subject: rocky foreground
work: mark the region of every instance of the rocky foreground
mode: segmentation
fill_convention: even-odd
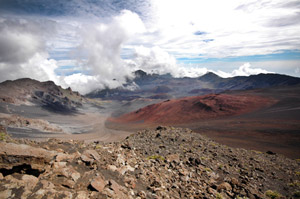
[[[99,142],[87,143],[80,141],[63,141],[51,139],[46,142],[37,142],[30,140],[11,140],[3,131],[0,136],[0,194],[0,198],[74,198],[78,199],[93,198],[222,198],[300,198],[300,162],[269,152],[248,151],[243,149],[235,149],[216,143],[201,135],[186,129],[167,127],[159,127],[155,130],[144,130],[130,136],[122,142],[104,144]]]

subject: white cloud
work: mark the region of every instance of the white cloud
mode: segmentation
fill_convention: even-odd
[[[52,21],[46,21],[44,20],[40,21],[20,19],[12,19],[0,18],[0,63],[6,63],[17,64],[25,62],[32,57],[33,57],[36,52],[45,52],[45,40],[49,35],[53,33],[55,29],[55,23]]]
[[[81,93],[82,94],[86,94],[86,93],[96,89],[100,89],[103,88],[99,82],[97,77],[95,76],[91,76],[78,73],[76,74],[74,74],[64,77],[62,82],[64,83],[64,86],[70,86],[72,89],[77,91]]]
[[[209,71],[214,71],[223,76],[247,75],[270,71],[299,75],[296,70],[299,66],[299,61],[279,61],[251,62],[252,66],[238,62],[216,63],[201,63],[194,65],[180,65],[176,62],[176,58],[219,58],[269,54],[298,49],[300,45],[300,39],[299,6],[295,6],[295,1],[270,0],[250,1],[243,0],[229,1],[213,0],[209,1],[189,0],[152,0],[148,2],[139,0],[137,5],[131,2],[121,2],[117,5],[107,2],[100,4],[94,8],[85,1],[78,2],[82,9],[76,7],[77,3],[64,4],[64,9],[69,9],[66,16],[55,17],[50,20],[43,17],[36,19],[24,16],[8,18],[0,18],[0,81],[24,77],[29,77],[44,80],[50,79],[65,86],[69,86],[84,93],[88,92],[95,88],[102,88],[106,86],[114,87],[122,85],[133,70],[138,69],[161,74],[170,73],[177,78],[185,76],[194,77],[202,75]],[[120,13],[120,9],[131,7],[139,13],[139,15],[127,10]],[[73,65],[73,68],[58,68]],[[54,71],[59,71],[60,78]],[[76,17],[69,14],[75,12]],[[50,59],[52,55],[57,61]],[[127,59],[121,59],[120,54]],[[193,34],[200,31],[202,34]],[[141,4],[141,8],[135,6]],[[143,22],[139,16],[143,16]],[[56,3],[50,5],[55,7]]]
[[[217,74],[222,77],[245,76],[254,75],[262,73],[272,73],[268,71],[260,68],[251,68],[250,63],[246,63],[242,65],[237,69],[235,69],[231,72],[225,72],[221,70],[213,71],[215,70],[209,70],[205,67],[201,67],[191,66],[190,67],[178,65],[175,58],[171,55],[165,51],[159,48],[160,47],[146,48],[142,46],[135,48],[135,55],[134,59],[126,61],[134,70],[141,69],[149,73],[164,74],[169,73],[175,77],[198,77],[207,73],[208,72],[213,72]]]
[[[114,17],[110,20],[102,23],[91,21],[94,23],[87,23],[75,24],[79,31],[79,35],[82,43],[74,50],[72,56],[76,58],[73,60],[61,60],[57,62],[60,67],[68,66],[70,64],[77,65],[72,68],[60,68],[56,69],[63,74],[78,70],[83,72],[60,77],[60,83],[65,86],[71,86],[73,90],[76,90],[84,94],[92,91],[96,89],[100,89],[106,87],[114,88],[120,86],[126,82],[126,77],[132,76],[132,70],[121,58],[121,51],[122,45],[135,35],[142,33],[145,31],[144,25],[138,15],[127,10],[123,10],[119,15]]]
[[[46,38],[50,38],[51,35],[55,33],[55,22],[49,20],[45,20],[17,19],[8,19],[2,18],[0,21],[0,71],[1,69],[0,78],[0,82],[9,79],[14,79],[28,77],[43,81],[50,80],[57,81],[57,77],[54,71],[57,68],[56,61],[52,59],[48,59],[48,54],[46,50]]]
[[[153,0],[152,13],[153,18],[147,26],[152,34],[145,35],[139,42],[143,45],[150,47],[157,46],[178,57],[199,57],[199,53],[203,57],[221,58],[231,56],[239,56],[260,55],[269,54],[284,50],[292,50],[299,49],[300,41],[300,25],[299,20],[299,8],[285,5],[294,1],[269,0],[253,1],[238,0],[236,1],[224,1],[214,0],[208,1],[188,0],[184,1],[180,0]],[[193,35],[198,31],[206,33],[201,35]]]
[[[87,59],[84,68],[88,71],[96,78],[98,83],[104,84],[104,86],[108,86],[112,88],[117,86],[121,86],[126,80],[126,76],[132,76],[131,71],[123,61],[120,56],[121,50],[122,45],[132,37],[136,35],[145,31],[145,28],[143,23],[137,14],[124,10],[121,14],[113,18],[110,23],[102,23],[83,25],[82,28],[82,43],[79,47],[79,51],[83,56],[83,60]]]
[[[242,65],[237,69],[233,70],[231,73],[227,73],[220,70],[216,71],[215,73],[222,77],[228,78],[226,77],[242,76],[246,76],[255,75],[263,73],[264,74],[268,73],[272,73],[272,72],[259,68],[251,68],[251,67],[250,63],[246,63]]]
[[[176,63],[176,59],[165,51],[164,51],[158,47],[148,48],[141,46],[134,48],[135,51],[133,60],[127,61],[127,62],[130,66],[136,70],[141,69],[149,73],[164,74],[169,73],[174,74],[174,69],[175,71],[177,67]]]
[[[251,67],[250,63],[245,63],[245,64],[239,67],[239,69],[235,70],[231,73],[233,77],[234,76],[246,76],[259,74],[264,73],[271,73],[267,71],[259,68],[251,68]]]
[[[202,75],[208,72],[207,68],[191,67],[182,66],[177,64],[175,57],[158,47],[147,48],[142,46],[134,48],[134,58],[130,60],[127,60],[127,64],[133,69],[131,70],[136,70],[141,69],[148,73],[153,74],[153,73],[158,74],[165,74],[169,73],[175,77],[197,77]]]
[[[48,60],[47,58],[47,54],[41,53],[35,53],[33,56],[23,63],[16,64],[6,63],[0,63],[0,71],[1,69],[0,77],[0,81],[4,81],[8,79],[13,80],[15,79],[27,77],[35,79],[41,81],[46,81],[50,80],[54,81],[59,84],[58,79],[58,78],[54,71],[57,68],[56,61],[52,59]]]

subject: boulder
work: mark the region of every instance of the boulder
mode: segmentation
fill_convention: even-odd
[[[104,189],[107,183],[105,181],[103,177],[99,176],[96,177],[92,180],[90,185],[96,190],[99,192],[102,192]]]
[[[34,188],[38,182],[38,178],[32,175],[28,175],[26,174],[22,176],[22,181],[24,185],[24,187],[26,187],[27,189],[31,189],[30,190]]]
[[[85,191],[79,191],[78,190],[77,195],[75,199],[89,199],[88,193]]]
[[[85,150],[81,156],[82,161],[88,163],[92,164],[96,159],[97,162],[100,158],[100,156],[97,151],[93,150],[86,150],[86,152]]]
[[[32,168],[35,168],[44,169],[44,164],[49,162],[54,159],[54,158],[57,154],[57,152],[34,147],[28,145],[11,143],[0,142],[0,156],[2,160],[1,159],[0,167],[2,168],[11,169],[13,166],[25,164],[31,165]]]
[[[217,190],[219,191],[223,190],[230,191],[232,190],[232,188],[230,184],[226,182],[224,182],[222,183],[217,186]]]

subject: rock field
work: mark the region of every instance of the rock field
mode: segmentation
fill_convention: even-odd
[[[98,198],[207,198],[230,198],[300,198],[300,162],[271,152],[248,151],[243,149],[236,149],[225,146],[212,141],[207,138],[188,129],[158,126],[155,130],[143,130],[131,135],[121,142],[109,143],[74,141],[76,140],[62,141],[55,139],[50,139],[44,142],[38,142],[31,140],[19,140],[11,139],[5,132],[1,132],[0,153],[0,198],[73,198],[77,199]]]

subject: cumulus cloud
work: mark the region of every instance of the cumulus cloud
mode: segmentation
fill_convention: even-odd
[[[267,71],[259,68],[251,68],[251,67],[250,63],[245,63],[245,64],[239,67],[239,69],[235,70],[231,73],[233,77],[234,76],[246,76],[259,74],[264,73],[271,73]]]
[[[148,48],[141,46],[134,48],[134,58],[131,60],[127,61],[127,62],[130,66],[136,70],[141,69],[148,73],[153,74],[151,73],[161,74],[172,73],[170,74],[175,75],[175,71],[177,67],[176,63],[176,59],[171,55],[165,51],[158,47]]]
[[[45,52],[46,48],[45,44],[47,39],[55,33],[56,27],[56,22],[49,20],[44,20],[22,19],[14,19],[0,18],[0,62],[11,63],[22,63],[30,58],[37,52]]]
[[[219,70],[216,71],[207,69],[206,67],[198,67],[194,66],[192,67],[182,66],[177,63],[175,57],[158,47],[146,48],[141,46],[136,48],[135,49],[135,54],[134,59],[126,61],[132,68],[136,69],[141,69],[151,74],[153,73],[160,74],[165,74],[169,73],[174,77],[198,77],[203,75],[209,72],[213,72],[217,74],[222,77],[245,76],[254,75],[262,73],[272,73],[268,71],[260,68],[252,68],[249,62],[242,65],[238,68],[229,73]]]
[[[224,72],[220,70],[216,71],[215,73],[222,77],[228,78],[226,77],[242,76],[246,76],[255,75],[263,73],[264,74],[268,73],[272,73],[272,72],[259,68],[251,68],[251,67],[250,63],[246,63],[242,65],[239,68],[234,70],[230,73]]]
[[[82,43],[78,48],[78,55],[81,55],[84,70],[86,70],[89,75],[83,74],[75,74],[65,77],[65,82],[81,92],[86,93],[92,91],[94,87],[101,88],[108,87],[112,88],[120,86],[126,82],[126,78],[132,76],[132,70],[120,57],[122,45],[135,35],[145,31],[144,25],[138,15],[127,10],[123,10],[119,15],[112,18],[110,22],[106,23],[87,24],[83,24],[81,29]],[[74,79],[76,79],[76,83],[74,85]]]
[[[78,91],[82,94],[86,94],[89,91],[99,89],[99,84],[100,84],[98,80],[100,79],[95,76],[87,75],[79,73],[75,74],[74,74],[64,77],[63,82],[66,84],[64,85],[69,85],[72,89]]]
[[[136,70],[141,69],[148,73],[153,74],[153,73],[158,74],[165,74],[169,73],[174,77],[197,77],[202,75],[208,72],[207,68],[192,67],[182,66],[178,65],[175,57],[162,49],[158,47],[147,48],[142,46],[134,47],[134,54],[133,59],[127,60],[127,64],[133,69]]]
[[[11,80],[27,77],[35,79],[40,81],[44,81],[51,80],[57,82],[55,83],[59,83],[58,80],[57,76],[54,71],[57,68],[56,61],[52,59],[47,59],[47,54],[41,53],[35,53],[32,57],[25,61],[26,62],[16,64],[6,63],[4,62],[0,63],[0,71],[1,69],[0,77],[0,81]]]
[[[15,79],[24,77],[28,77],[43,81],[48,80],[57,80],[56,74],[54,73],[54,69],[57,68],[56,61],[48,58],[49,56],[46,49],[46,39],[50,36],[55,33],[55,22],[48,20],[17,19],[12,19],[0,18],[0,71],[1,69],[0,78],[0,82],[9,79]]]
[[[141,69],[149,73],[165,74],[169,73],[175,77],[197,77],[211,71],[225,77],[263,73],[280,68],[280,73],[286,73],[286,68],[290,67],[291,74],[297,73],[298,62],[290,66],[287,61],[262,64],[253,61],[253,65],[239,63],[240,67],[237,69],[230,65],[235,63],[226,62],[227,57],[234,57],[256,55],[264,55],[298,49],[299,45],[299,4],[294,1],[266,0],[248,2],[243,0],[232,1],[164,0],[154,0],[148,1],[136,0],[112,2],[105,1],[93,2],[86,0],[65,2],[61,0],[61,9],[57,10],[57,3],[50,2],[42,5],[38,2],[31,0],[25,3],[13,0],[18,3],[13,7],[5,0],[0,7],[1,11],[7,10],[9,14],[24,9],[25,16],[30,12],[41,17],[37,19],[23,16],[4,17],[3,11],[0,16],[0,81],[25,77],[30,77],[39,80],[52,80],[61,85],[68,86],[83,93],[107,86],[113,88],[122,85],[134,70]],[[212,58],[221,61],[212,66],[205,62],[192,65],[178,64],[175,60],[179,58]],[[227,65],[220,65],[223,60]],[[46,12],[41,13],[41,9]]]

